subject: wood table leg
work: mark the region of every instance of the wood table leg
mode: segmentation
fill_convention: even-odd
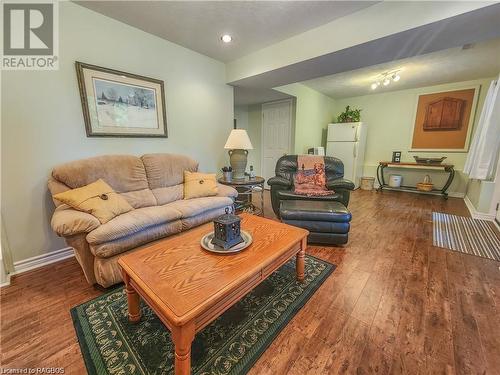
[[[299,251],[296,256],[296,266],[297,280],[301,282],[305,281],[304,280],[304,270],[305,264],[304,266],[305,251],[307,247],[307,237],[301,241],[301,247]]]
[[[189,375],[191,367],[191,345],[195,334],[195,330],[194,323],[189,323],[185,325],[180,327],[173,327],[172,332],[172,338],[175,348],[175,375]]]
[[[122,270],[123,279],[125,283],[128,303],[128,315],[130,323],[135,323],[139,322],[141,316],[140,311],[140,297],[133,287],[131,286],[130,281],[130,277]]]

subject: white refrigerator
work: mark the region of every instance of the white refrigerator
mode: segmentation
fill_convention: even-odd
[[[350,180],[354,183],[358,189],[363,172],[364,159],[366,143],[367,129],[365,124],[361,122],[355,123],[333,123],[328,125],[327,142],[326,155],[335,157],[341,160],[344,165],[344,178]]]

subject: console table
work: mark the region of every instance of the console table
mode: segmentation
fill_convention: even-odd
[[[455,176],[454,165],[448,164],[439,164],[408,162],[396,162],[380,161],[377,170],[377,178],[379,185],[377,191],[381,191],[384,189],[391,190],[414,191],[424,194],[442,195],[446,200],[448,196],[447,190],[450,186]],[[434,189],[428,192],[417,190],[416,186],[409,186],[403,185],[400,187],[390,187],[385,181],[383,171],[387,168],[406,168],[410,169],[442,171],[449,174],[446,182],[441,189]]]

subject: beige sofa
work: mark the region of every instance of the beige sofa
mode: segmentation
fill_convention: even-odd
[[[91,285],[97,283],[106,288],[121,281],[121,272],[116,260],[125,252],[136,250],[142,245],[186,230],[212,220],[225,212],[226,207],[232,205],[237,192],[231,187],[219,185],[217,196],[183,200],[183,171],[197,171],[199,163],[185,156],[170,154],[148,154],[141,157],[126,155],[117,155],[101,156],[68,163],[54,168],[48,183],[49,190],[53,195],[63,191],[84,186],[101,178],[130,203],[135,209],[101,225],[97,218],[87,213],[75,210],[55,200],[56,207],[51,223],[53,230],[60,236],[65,237],[67,244],[75,249],[75,255],[82,268],[86,278]]]

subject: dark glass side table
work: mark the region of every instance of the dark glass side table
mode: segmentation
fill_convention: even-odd
[[[238,195],[235,200],[235,207],[237,212],[248,212],[257,215],[264,216],[264,188],[265,178],[258,176],[254,178],[245,177],[245,179],[232,179],[231,181],[227,181],[222,177],[218,179],[218,182],[224,185],[230,186],[234,188],[238,191]],[[260,193],[260,207],[255,205],[252,200],[253,193]]]

